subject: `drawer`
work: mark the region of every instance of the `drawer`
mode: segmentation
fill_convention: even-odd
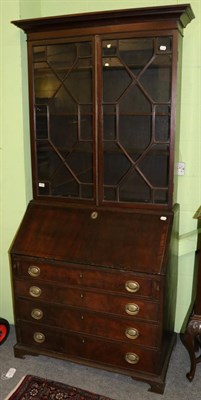
[[[61,354],[65,357],[85,363],[89,362],[93,362],[93,364],[118,368],[132,371],[146,371],[146,373],[155,373],[159,366],[159,353],[157,350],[135,345],[132,343],[127,343],[116,341],[103,340],[103,339],[88,335],[71,333],[37,324],[18,322],[17,327],[18,337],[19,343],[28,346],[37,348],[39,352],[45,351],[47,355],[47,350],[55,355],[55,352]]]
[[[95,268],[84,265],[84,266],[61,263],[59,264],[47,263],[37,259],[32,258],[28,259],[22,259],[14,258],[13,265],[13,273],[16,278],[28,278],[32,279],[34,278],[46,281],[58,282],[71,286],[80,286],[98,288],[123,293],[136,293],[140,296],[147,297],[159,298],[161,288],[160,277],[152,276],[147,276],[124,271],[117,269],[102,268],[100,267]]]
[[[26,298],[54,304],[65,305],[93,310],[97,312],[101,312],[125,316],[123,317],[130,316],[157,322],[159,318],[159,302],[147,301],[138,298],[126,296],[115,295],[111,293],[85,289],[86,288],[76,288],[60,286],[56,286],[41,284],[36,286],[35,281],[28,281],[16,280],[14,283],[15,296],[21,298]]]
[[[114,340],[120,340],[146,346],[155,347],[159,346],[160,336],[160,330],[157,324],[146,323],[130,318],[121,318],[101,313],[92,312],[80,309],[76,310],[69,307],[63,307],[55,305],[48,305],[44,303],[36,302],[31,302],[26,300],[16,299],[16,314],[18,319],[34,322],[39,322],[44,325],[54,326],[60,328],[71,331],[90,334]]]

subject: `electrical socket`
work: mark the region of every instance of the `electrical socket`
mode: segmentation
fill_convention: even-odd
[[[185,175],[185,163],[183,162],[178,162],[177,165],[177,174],[178,176],[182,176]]]

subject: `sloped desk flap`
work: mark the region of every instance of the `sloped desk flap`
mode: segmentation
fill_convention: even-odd
[[[58,207],[53,205],[41,204],[36,204],[32,201],[28,207],[11,249],[11,253],[16,254],[41,257],[42,258],[110,267],[114,268],[131,269],[135,268],[135,271],[154,273],[158,274],[163,273],[163,268],[166,260],[172,228],[173,212],[156,212],[152,213],[144,211],[136,212],[131,211],[123,212],[112,210],[95,210],[87,208]]]

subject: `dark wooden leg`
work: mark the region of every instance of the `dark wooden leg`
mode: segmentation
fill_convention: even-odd
[[[149,387],[148,391],[160,394],[163,394],[164,392],[165,387],[165,383],[163,382],[162,382],[159,384],[156,383],[156,384],[151,383],[153,384],[150,384],[150,389]]]
[[[184,335],[181,335],[181,339],[189,354],[191,363],[190,371],[186,375],[189,381],[192,381],[194,377],[196,368],[196,364],[201,361],[201,357],[196,358],[196,354],[195,353],[200,350],[198,349],[201,347],[200,343],[201,331],[201,316],[193,315],[190,319],[189,321],[185,332]]]
[[[143,377],[143,378],[139,380],[141,380],[145,382],[151,386],[148,389],[149,392],[151,392],[159,394],[163,394],[164,392],[165,387],[165,383],[161,378],[157,376],[158,377],[153,378],[153,380],[150,380],[147,376],[147,379]],[[136,377],[132,377],[132,379],[136,380]],[[138,377],[137,379],[139,379]]]

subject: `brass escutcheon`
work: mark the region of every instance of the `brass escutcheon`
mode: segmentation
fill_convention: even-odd
[[[137,354],[133,353],[126,353],[125,358],[126,361],[131,364],[137,364],[139,361],[139,356]]]
[[[33,277],[36,277],[40,275],[40,268],[38,266],[32,265],[28,268],[28,274]]]
[[[42,291],[39,287],[35,286],[31,286],[29,290],[29,294],[33,297],[39,297],[41,295]]]
[[[140,309],[140,308],[137,304],[133,303],[128,303],[127,305],[126,303],[125,309],[126,313],[130,315],[137,315],[139,313]]]
[[[39,320],[43,318],[43,311],[39,309],[35,308],[34,308],[31,313],[32,318],[37,319],[35,320]]]
[[[139,336],[139,332],[136,328],[130,327],[125,330],[125,335],[130,339],[137,339]]]
[[[96,219],[98,216],[98,212],[95,211],[91,213],[91,217],[92,219]]]
[[[39,332],[35,332],[33,336],[34,341],[38,343],[43,343],[45,340],[45,335],[43,333]]]
[[[134,293],[138,291],[139,291],[140,287],[139,283],[135,281],[128,281],[125,283],[125,287],[128,292]]]

